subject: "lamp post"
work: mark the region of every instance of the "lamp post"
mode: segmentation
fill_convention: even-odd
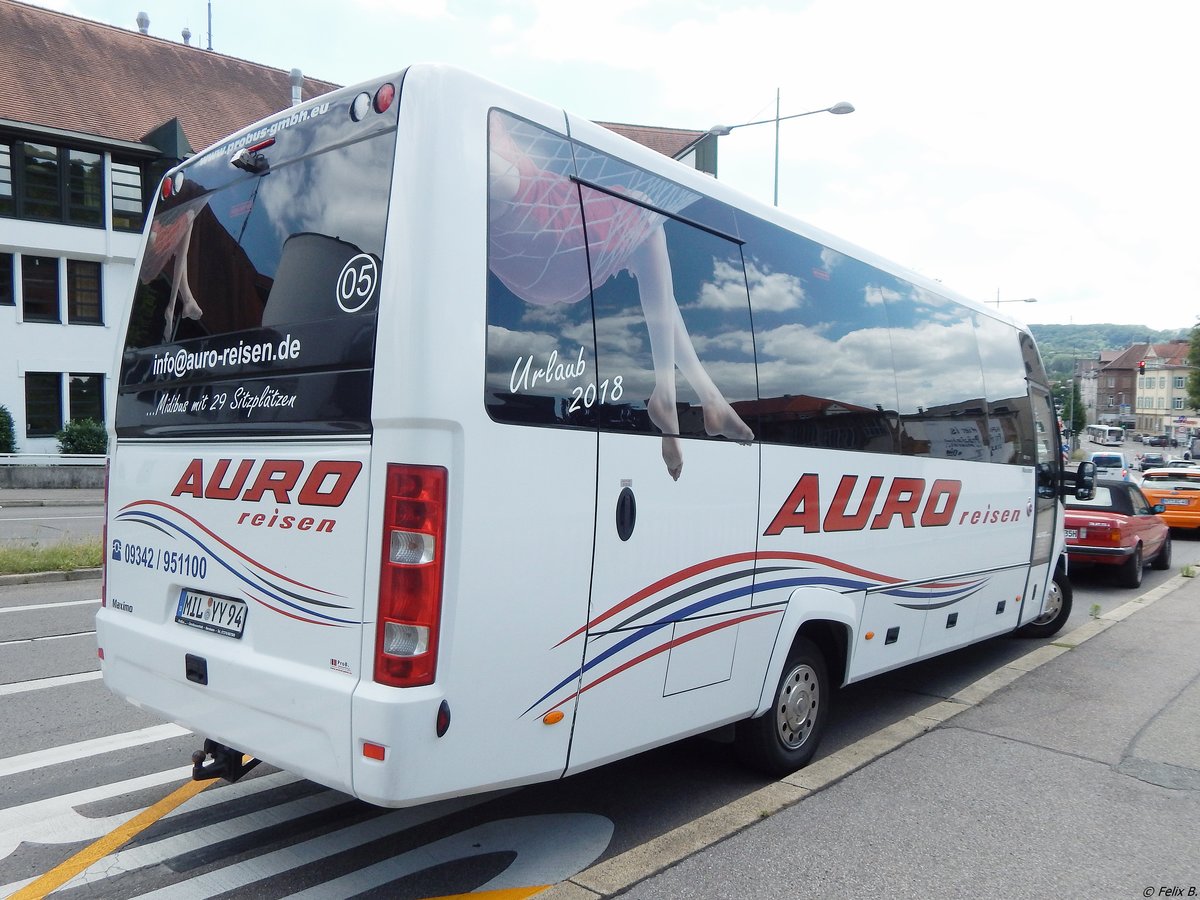
[[[1005,303],[1038,303],[1037,298],[1027,298],[1007,300],[1001,300],[999,296],[999,291],[997,291],[997,298],[993,301],[988,301],[995,304],[999,308],[1000,304]]]
[[[780,92],[777,87],[776,106],[776,113],[773,118],[731,125],[715,125],[710,128],[707,133],[716,136],[727,136],[732,130],[754,125],[775,123],[774,182],[773,204],[778,207],[779,179],[779,122],[787,120],[825,112],[837,115],[842,115],[854,112],[855,108],[852,104],[842,101],[825,108],[783,116],[780,115]]]

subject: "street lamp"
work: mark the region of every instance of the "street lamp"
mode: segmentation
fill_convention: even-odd
[[[1038,303],[1037,298],[1029,298],[1006,300],[1001,300],[997,295],[997,299],[989,302],[993,302],[998,307],[1003,303]]]
[[[780,93],[777,87],[776,108],[776,113],[773,118],[732,125],[715,125],[710,128],[707,133],[716,136],[727,136],[734,129],[753,125],[775,123],[774,187],[773,204],[778,207],[779,179],[779,122],[786,120],[826,112],[838,115],[842,115],[854,112],[856,107],[844,100],[829,107],[780,117]]]

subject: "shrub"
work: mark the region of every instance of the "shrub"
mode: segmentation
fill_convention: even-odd
[[[14,422],[10,413],[6,406],[0,404],[0,453],[16,453],[16,442]]]
[[[66,454],[103,454],[107,452],[107,433],[104,425],[92,419],[72,420],[65,428],[56,434],[60,452]]]

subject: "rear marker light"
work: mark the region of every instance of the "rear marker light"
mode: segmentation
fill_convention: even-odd
[[[374,97],[373,107],[377,113],[382,113],[389,109],[393,102],[395,97],[395,87],[390,83],[384,83],[377,91]]]
[[[363,92],[355,97],[350,106],[350,116],[352,120],[356,122],[360,121],[366,116],[372,105],[372,99],[369,93]]]
[[[439,738],[444,736],[448,730],[451,719],[451,715],[449,706],[447,700],[442,700],[437,713],[435,725],[436,733]]]
[[[104,649],[102,647],[98,647],[97,653],[100,660],[103,661],[105,657],[104,653]]]
[[[363,756],[367,758],[379,761],[384,761],[386,754],[386,748],[380,745],[369,742],[364,742],[363,747]]]

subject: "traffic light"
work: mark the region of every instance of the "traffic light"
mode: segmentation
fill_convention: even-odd
[[[1138,366],[1138,375],[1145,375],[1145,361],[1139,361]]]

